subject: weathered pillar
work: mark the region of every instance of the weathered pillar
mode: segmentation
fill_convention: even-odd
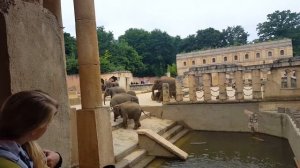
[[[223,101],[227,99],[226,82],[226,73],[224,72],[219,72],[218,74],[218,78],[219,94],[219,98],[222,102]]]
[[[169,86],[169,84],[167,83],[163,83],[162,90],[163,88],[163,104],[169,102],[170,102]]]
[[[211,100],[211,75],[208,73],[204,73],[203,76],[203,83],[204,97],[204,101],[207,101]]]
[[[42,2],[43,7],[47,9],[53,13],[57,19],[58,22],[60,27],[61,27],[61,31],[63,28],[62,18],[61,9],[61,0],[43,0],[43,4]]]
[[[234,73],[235,81],[235,96],[236,100],[242,100],[244,99],[244,95],[243,88],[244,88],[243,81],[243,75],[242,71],[237,71]]]
[[[261,84],[260,70],[252,70],[252,91],[253,99],[262,99],[261,85],[262,83]]]
[[[300,88],[300,68],[297,67],[297,69],[295,69],[295,70],[296,75],[295,73],[296,78],[296,88]]]
[[[291,88],[291,77],[292,75],[290,70],[286,70],[287,80],[287,87],[290,88]]]
[[[188,75],[189,85],[189,95],[190,101],[197,101],[196,91],[196,87],[195,76],[194,74],[190,74]]]
[[[180,81],[176,79],[176,101],[181,102],[179,101],[183,101],[183,98],[182,85]]]
[[[97,37],[96,28],[94,4],[94,0],[74,0],[74,4],[76,25],[76,31],[78,55],[80,81],[81,99],[82,109],[77,112],[78,136],[79,166],[81,168],[96,168],[114,164],[114,158],[112,138],[112,130],[110,122],[110,112],[101,107],[102,105],[101,97],[100,80],[100,69]]]

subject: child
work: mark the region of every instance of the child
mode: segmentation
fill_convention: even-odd
[[[47,150],[43,151],[41,149],[35,141],[41,137],[45,132],[50,122],[57,112],[58,106],[57,101],[52,98],[47,94],[41,91],[33,90],[35,91],[23,91],[12,95],[4,102],[0,111],[0,167],[3,168],[55,168],[60,167],[62,161],[60,155],[55,152]]]

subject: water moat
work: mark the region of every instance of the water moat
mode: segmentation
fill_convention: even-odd
[[[192,131],[175,143],[175,144],[189,154],[189,158],[185,161],[169,159],[163,159],[159,158],[153,161],[147,168],[175,168],[179,167],[196,168],[295,168],[294,156],[290,146],[286,139],[276,137],[263,134],[257,134],[254,136],[249,133],[218,132],[198,131]]]

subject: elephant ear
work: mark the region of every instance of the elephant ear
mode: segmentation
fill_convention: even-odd
[[[120,105],[115,105],[113,108],[117,110],[121,109],[120,108]]]

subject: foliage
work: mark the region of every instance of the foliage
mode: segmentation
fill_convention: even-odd
[[[107,50],[110,51],[113,46],[114,46],[115,42],[113,33],[111,32],[112,31],[106,32],[104,27],[102,25],[101,27],[97,27],[97,31],[98,45],[99,52],[100,56],[104,54]]]
[[[170,72],[170,74],[172,77],[176,77],[177,75],[177,67],[175,63],[171,64],[173,65],[168,65],[167,70],[167,72]]]
[[[67,74],[77,74],[78,72],[78,67],[77,52],[76,43],[76,39],[73,37],[68,33],[64,32],[64,38],[65,48],[66,62],[66,66]]]
[[[295,55],[300,55],[300,13],[292,12],[290,10],[286,10],[280,11],[276,11],[267,15],[267,21],[262,23],[257,24],[257,28],[259,39],[259,41],[264,41],[278,39],[287,38],[291,38],[293,42],[294,54]]]
[[[249,35],[244,29],[242,26],[238,25],[239,26],[227,27],[227,28],[222,30],[222,45],[225,46],[232,46],[243,45],[247,44],[247,38]]]

